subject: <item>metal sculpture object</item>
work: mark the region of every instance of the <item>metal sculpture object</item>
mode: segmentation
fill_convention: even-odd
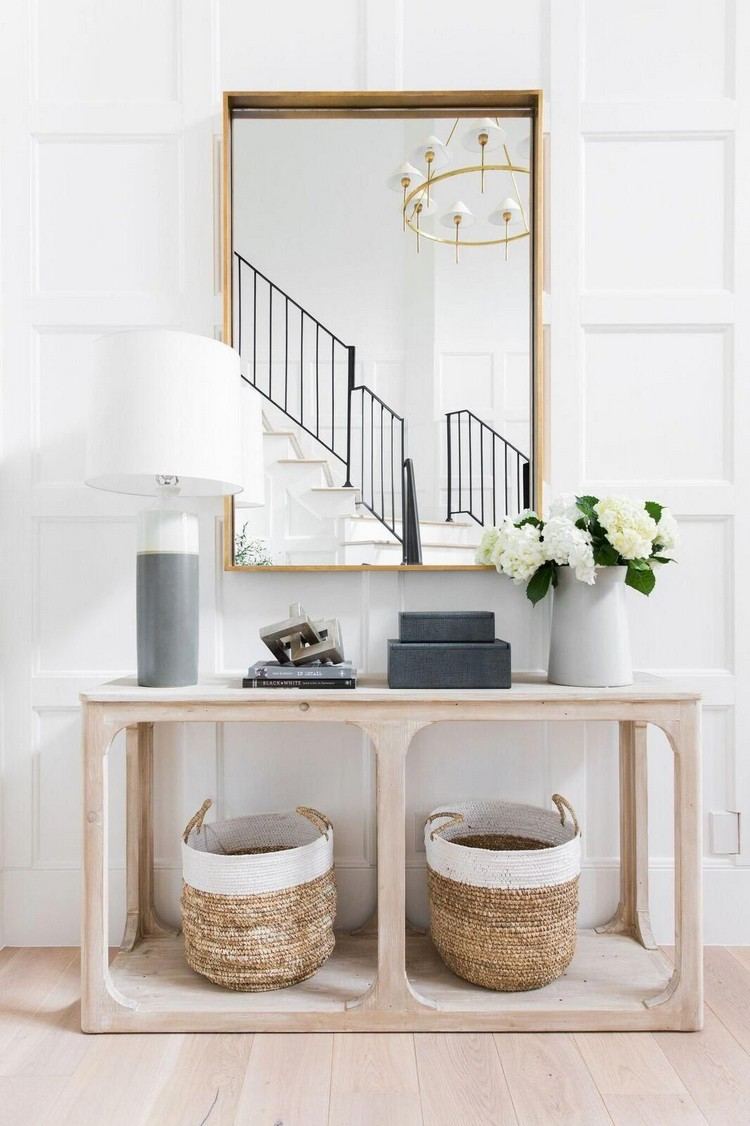
[[[338,664],[344,660],[344,656],[340,625],[337,619],[313,620],[306,614],[300,603],[292,603],[289,608],[289,618],[260,629],[260,638],[280,664],[302,665],[317,662]]]

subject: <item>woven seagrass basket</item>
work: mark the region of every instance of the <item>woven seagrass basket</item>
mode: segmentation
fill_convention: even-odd
[[[425,829],[432,939],[446,966],[467,981],[498,991],[519,991],[540,988],[563,974],[575,952],[580,864],[580,829],[572,806],[557,793],[552,798],[559,813],[532,806],[496,801],[458,803],[451,811],[437,810],[428,817]],[[433,828],[432,824],[442,818],[445,823]]]
[[[330,820],[314,809],[299,806],[294,812],[262,814],[203,825],[204,816],[211,803],[208,799],[187,825],[183,835],[183,888],[181,900],[186,959],[191,968],[216,984],[238,991],[257,992],[282,988],[304,980],[316,972],[334,950],[333,924],[336,910],[336,891],[333,867],[333,834]]]

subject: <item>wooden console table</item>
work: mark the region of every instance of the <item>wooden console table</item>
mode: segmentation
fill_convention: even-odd
[[[84,694],[84,880],[82,958],[82,1028],[88,1032],[310,1030],[590,1030],[699,1029],[702,1024],[700,697],[656,678],[644,678],[622,689],[572,689],[529,680],[504,691],[393,691],[374,683],[350,691],[244,690],[223,682],[184,689],[144,689],[125,679]],[[153,906],[151,797],[153,724],[161,722],[232,722],[349,723],[369,735],[377,761],[378,926],[376,935],[338,935],[335,953],[313,978],[277,993],[237,993],[221,989],[192,972],[183,960],[182,939],[160,923]],[[405,912],[405,762],[411,740],[419,729],[437,722],[616,720],[620,731],[621,900],[614,918],[602,928],[580,932],[575,959],[562,979],[538,991],[504,995],[473,986],[452,975],[437,958],[428,936],[407,935]],[[654,945],[648,915],[646,724],[662,728],[674,754],[675,897],[675,960],[673,969]],[[127,730],[127,926],[120,953],[108,965],[107,822],[106,756],[115,734]]]

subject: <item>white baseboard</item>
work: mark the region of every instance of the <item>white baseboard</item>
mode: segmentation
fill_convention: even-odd
[[[80,872],[76,869],[10,869],[4,873],[5,943],[10,946],[78,945],[80,932]],[[704,872],[704,911],[706,944],[750,945],[750,868],[708,866]],[[374,868],[338,868],[336,873],[339,896],[338,920],[343,928],[357,927],[371,914],[376,902],[376,874]],[[586,867],[582,873],[580,924],[589,927],[605,921],[614,911],[618,897],[618,873],[615,865]],[[656,940],[667,945],[673,942],[673,870],[661,863],[650,869],[652,924]],[[155,874],[157,903],[166,920],[176,924],[179,919],[180,870],[160,867]],[[407,869],[407,910],[411,921],[420,926],[426,924],[427,910],[424,867]],[[124,921],[124,873],[120,868],[110,872],[110,943],[119,944]]]

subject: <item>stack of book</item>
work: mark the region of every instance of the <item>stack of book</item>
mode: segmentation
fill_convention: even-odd
[[[248,669],[247,676],[243,678],[242,685],[246,688],[291,688],[314,689],[347,689],[356,687],[356,669],[350,661],[337,664],[314,662],[298,666],[291,664],[280,664],[275,661],[258,661]]]

